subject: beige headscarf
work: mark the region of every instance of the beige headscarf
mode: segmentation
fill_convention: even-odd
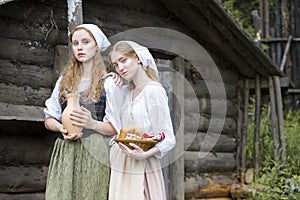
[[[158,78],[158,71],[157,66],[155,62],[153,57],[149,51],[148,48],[145,47],[140,45],[135,42],[131,41],[120,41],[116,43],[125,42],[130,45],[135,52],[142,63],[142,65],[146,71],[148,67],[149,67],[154,70],[154,71]]]

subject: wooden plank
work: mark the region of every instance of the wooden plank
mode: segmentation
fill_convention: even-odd
[[[10,60],[8,60],[0,59],[0,82],[8,84],[8,83],[18,85],[22,85],[22,86],[26,85],[31,87],[33,88],[37,88],[42,87],[51,88],[52,84],[52,69],[47,67],[42,67],[35,65],[30,65],[19,63],[14,62]]]
[[[205,157],[202,157],[203,153],[199,152],[197,152],[185,151],[184,155],[184,159],[185,173],[192,172],[197,173],[202,172],[224,172],[229,171],[231,172],[236,169],[235,153],[207,153]]]
[[[21,166],[13,166],[9,167],[3,166],[0,169],[0,193],[12,193],[31,192],[29,193],[36,192],[43,192],[45,191],[46,181],[47,177],[48,167],[44,166],[27,166],[29,167]]]
[[[38,89],[32,88],[28,86],[19,86],[10,84],[0,83],[0,96],[1,102],[6,103],[20,105],[40,106],[40,107],[44,106],[44,103],[46,99],[50,97],[51,93],[51,89],[49,88],[40,88]]]
[[[8,103],[0,102],[0,110],[1,108],[0,120],[14,120],[31,121],[35,121],[40,122],[44,121],[44,118],[43,107],[34,106],[18,105]]]

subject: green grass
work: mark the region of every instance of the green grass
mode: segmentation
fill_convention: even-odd
[[[257,187],[262,188],[264,192],[254,191],[254,200],[267,199],[300,199],[300,192],[292,193],[288,182],[292,182],[292,185],[296,186],[300,186],[300,120],[300,111],[293,111],[289,110],[284,112],[284,124],[286,148],[286,163],[276,162],[274,161],[273,150],[273,142],[271,130],[272,121],[270,115],[268,115],[268,108],[266,106],[262,108],[262,112],[260,134],[260,175],[254,184]],[[254,154],[253,142],[254,138],[254,118],[250,118],[248,126],[247,145],[247,168],[253,168],[254,164],[253,156]],[[253,110],[253,105],[251,102],[250,110]]]

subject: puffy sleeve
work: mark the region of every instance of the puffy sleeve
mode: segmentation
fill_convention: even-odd
[[[174,134],[172,122],[170,114],[170,110],[168,104],[168,98],[165,89],[161,86],[153,86],[150,92],[147,92],[146,100],[147,104],[147,108],[150,118],[152,126],[152,130],[156,133],[159,133],[164,132],[165,136],[165,139],[155,145],[159,148],[161,154],[156,157],[162,158],[160,157],[162,157],[175,146],[176,142],[176,140]]]
[[[53,117],[59,121],[61,121],[61,115],[62,111],[61,106],[59,100],[59,91],[60,85],[62,78],[62,76],[60,76],[56,83],[53,91],[52,92],[51,96],[45,102],[45,107],[43,111],[44,111],[45,118],[52,117]]]
[[[120,87],[115,84],[111,76],[109,76],[105,79],[104,83],[104,87],[106,94],[106,104],[105,115],[103,121],[112,123],[112,124],[118,133],[120,132],[121,126],[121,119],[120,121],[121,114],[121,110],[123,103],[123,98],[125,90],[125,86]]]

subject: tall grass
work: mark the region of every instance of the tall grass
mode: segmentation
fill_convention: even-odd
[[[292,111],[290,110],[284,111],[284,124],[286,147],[286,163],[275,162],[274,159],[272,134],[271,129],[272,121],[267,106],[263,106],[262,109],[260,133],[260,178],[256,180],[255,184],[264,190],[264,192],[257,192],[254,196],[256,200],[265,199],[300,199],[300,194],[296,189],[292,191],[293,187],[297,187],[300,186],[300,116],[300,110],[296,111]],[[249,118],[247,141],[247,168],[253,168],[254,164],[253,158],[254,152],[253,144],[254,142],[254,117]],[[250,113],[254,111],[253,101],[250,104]]]

